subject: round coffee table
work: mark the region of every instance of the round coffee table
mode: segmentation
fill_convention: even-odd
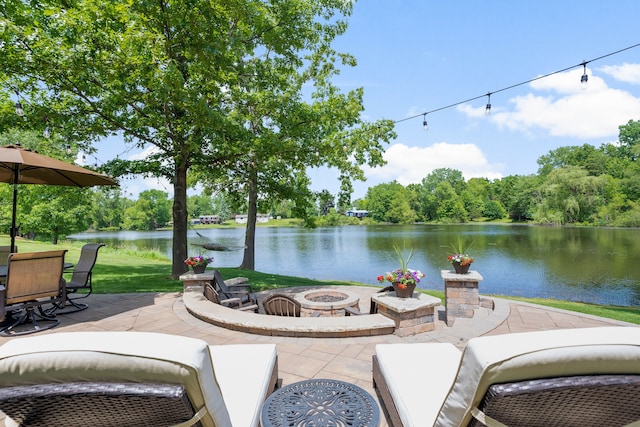
[[[341,381],[326,379],[312,379],[291,384],[278,389],[266,400],[261,413],[261,427],[305,426],[310,427],[333,426],[375,427],[379,425],[380,418],[378,405],[371,395],[361,388],[355,385]]]

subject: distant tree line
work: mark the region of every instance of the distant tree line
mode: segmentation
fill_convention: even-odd
[[[506,219],[552,225],[582,224],[586,225],[640,227],[640,168],[637,161],[640,151],[640,121],[632,121],[620,126],[619,141],[595,147],[590,145],[560,147],[539,158],[538,174],[509,176],[491,181],[485,178],[464,179],[461,171],[448,168],[435,169],[422,179],[421,183],[404,186],[395,181],[370,187],[363,199],[336,205],[334,197],[327,189],[310,195],[311,199],[305,215],[309,226],[324,226],[378,222],[401,224],[417,222],[460,222]],[[18,221],[21,235],[55,241],[72,233],[88,230],[152,230],[171,226],[172,201],[166,192],[155,190],[142,191],[136,200],[124,197],[120,188],[81,189],[31,185],[20,187],[18,206]],[[236,213],[246,213],[246,202],[238,202],[235,197],[221,193],[209,195],[203,193],[186,198],[189,218],[215,214],[228,221]],[[265,205],[265,212],[274,217],[299,218],[297,204],[291,200],[277,200]],[[8,235],[11,216],[11,203],[4,203],[0,209],[0,230]],[[52,142],[39,144],[41,153],[64,159],[67,155],[58,148],[60,144]],[[23,132],[18,135],[10,133],[0,136],[0,143],[6,144],[17,138],[24,141],[40,138],[31,132]],[[369,211],[369,217],[362,221],[343,215],[351,206]],[[0,198],[11,201],[12,186],[1,185]]]
[[[448,168],[436,169],[425,177],[420,184],[411,184],[405,187],[396,182],[386,183],[369,188],[365,197],[357,202],[357,208],[368,210],[372,221],[395,223],[409,223],[418,221],[463,222],[485,219],[492,220],[507,218],[518,221],[531,221],[538,224],[558,225],[575,224],[633,227],[640,227],[640,168],[637,161],[640,151],[640,121],[631,121],[620,127],[618,143],[608,143],[596,148],[591,145],[561,147],[552,151],[538,159],[539,171],[534,175],[514,175],[491,181],[484,178],[473,178],[465,181],[460,171]]]

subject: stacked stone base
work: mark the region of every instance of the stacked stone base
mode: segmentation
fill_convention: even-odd
[[[452,326],[456,318],[473,318],[476,309],[480,308],[480,298],[479,294],[478,283],[482,280],[482,276],[475,271],[471,271],[466,274],[458,274],[449,270],[442,270],[440,275],[444,278],[445,286],[446,316],[446,325]]]

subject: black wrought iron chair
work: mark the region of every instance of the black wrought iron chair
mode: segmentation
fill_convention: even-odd
[[[65,314],[72,313],[84,310],[89,306],[85,303],[77,302],[77,300],[88,297],[92,292],[92,271],[96,263],[99,249],[106,245],[102,243],[91,243],[83,245],[79,260],[73,271],[71,279],[66,284],[66,300],[60,303],[54,304],[52,308],[48,309],[47,313]],[[88,291],[81,293],[78,291]]]
[[[0,286],[0,314],[4,319],[4,326],[0,331],[1,336],[15,336],[28,334],[52,328],[59,324],[59,320],[52,315],[44,311],[43,306],[52,303],[57,304],[65,300],[65,284],[62,275],[66,250],[35,252],[18,254],[14,253],[9,255],[6,282],[5,286]]]

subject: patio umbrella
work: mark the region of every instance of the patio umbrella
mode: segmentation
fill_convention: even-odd
[[[109,177],[93,171],[49,157],[40,154],[36,152],[13,145],[0,147],[0,182],[14,184],[13,197],[11,235],[11,252],[15,252],[16,222],[16,215],[18,184],[36,184],[87,187],[101,185],[118,185],[116,181]]]

